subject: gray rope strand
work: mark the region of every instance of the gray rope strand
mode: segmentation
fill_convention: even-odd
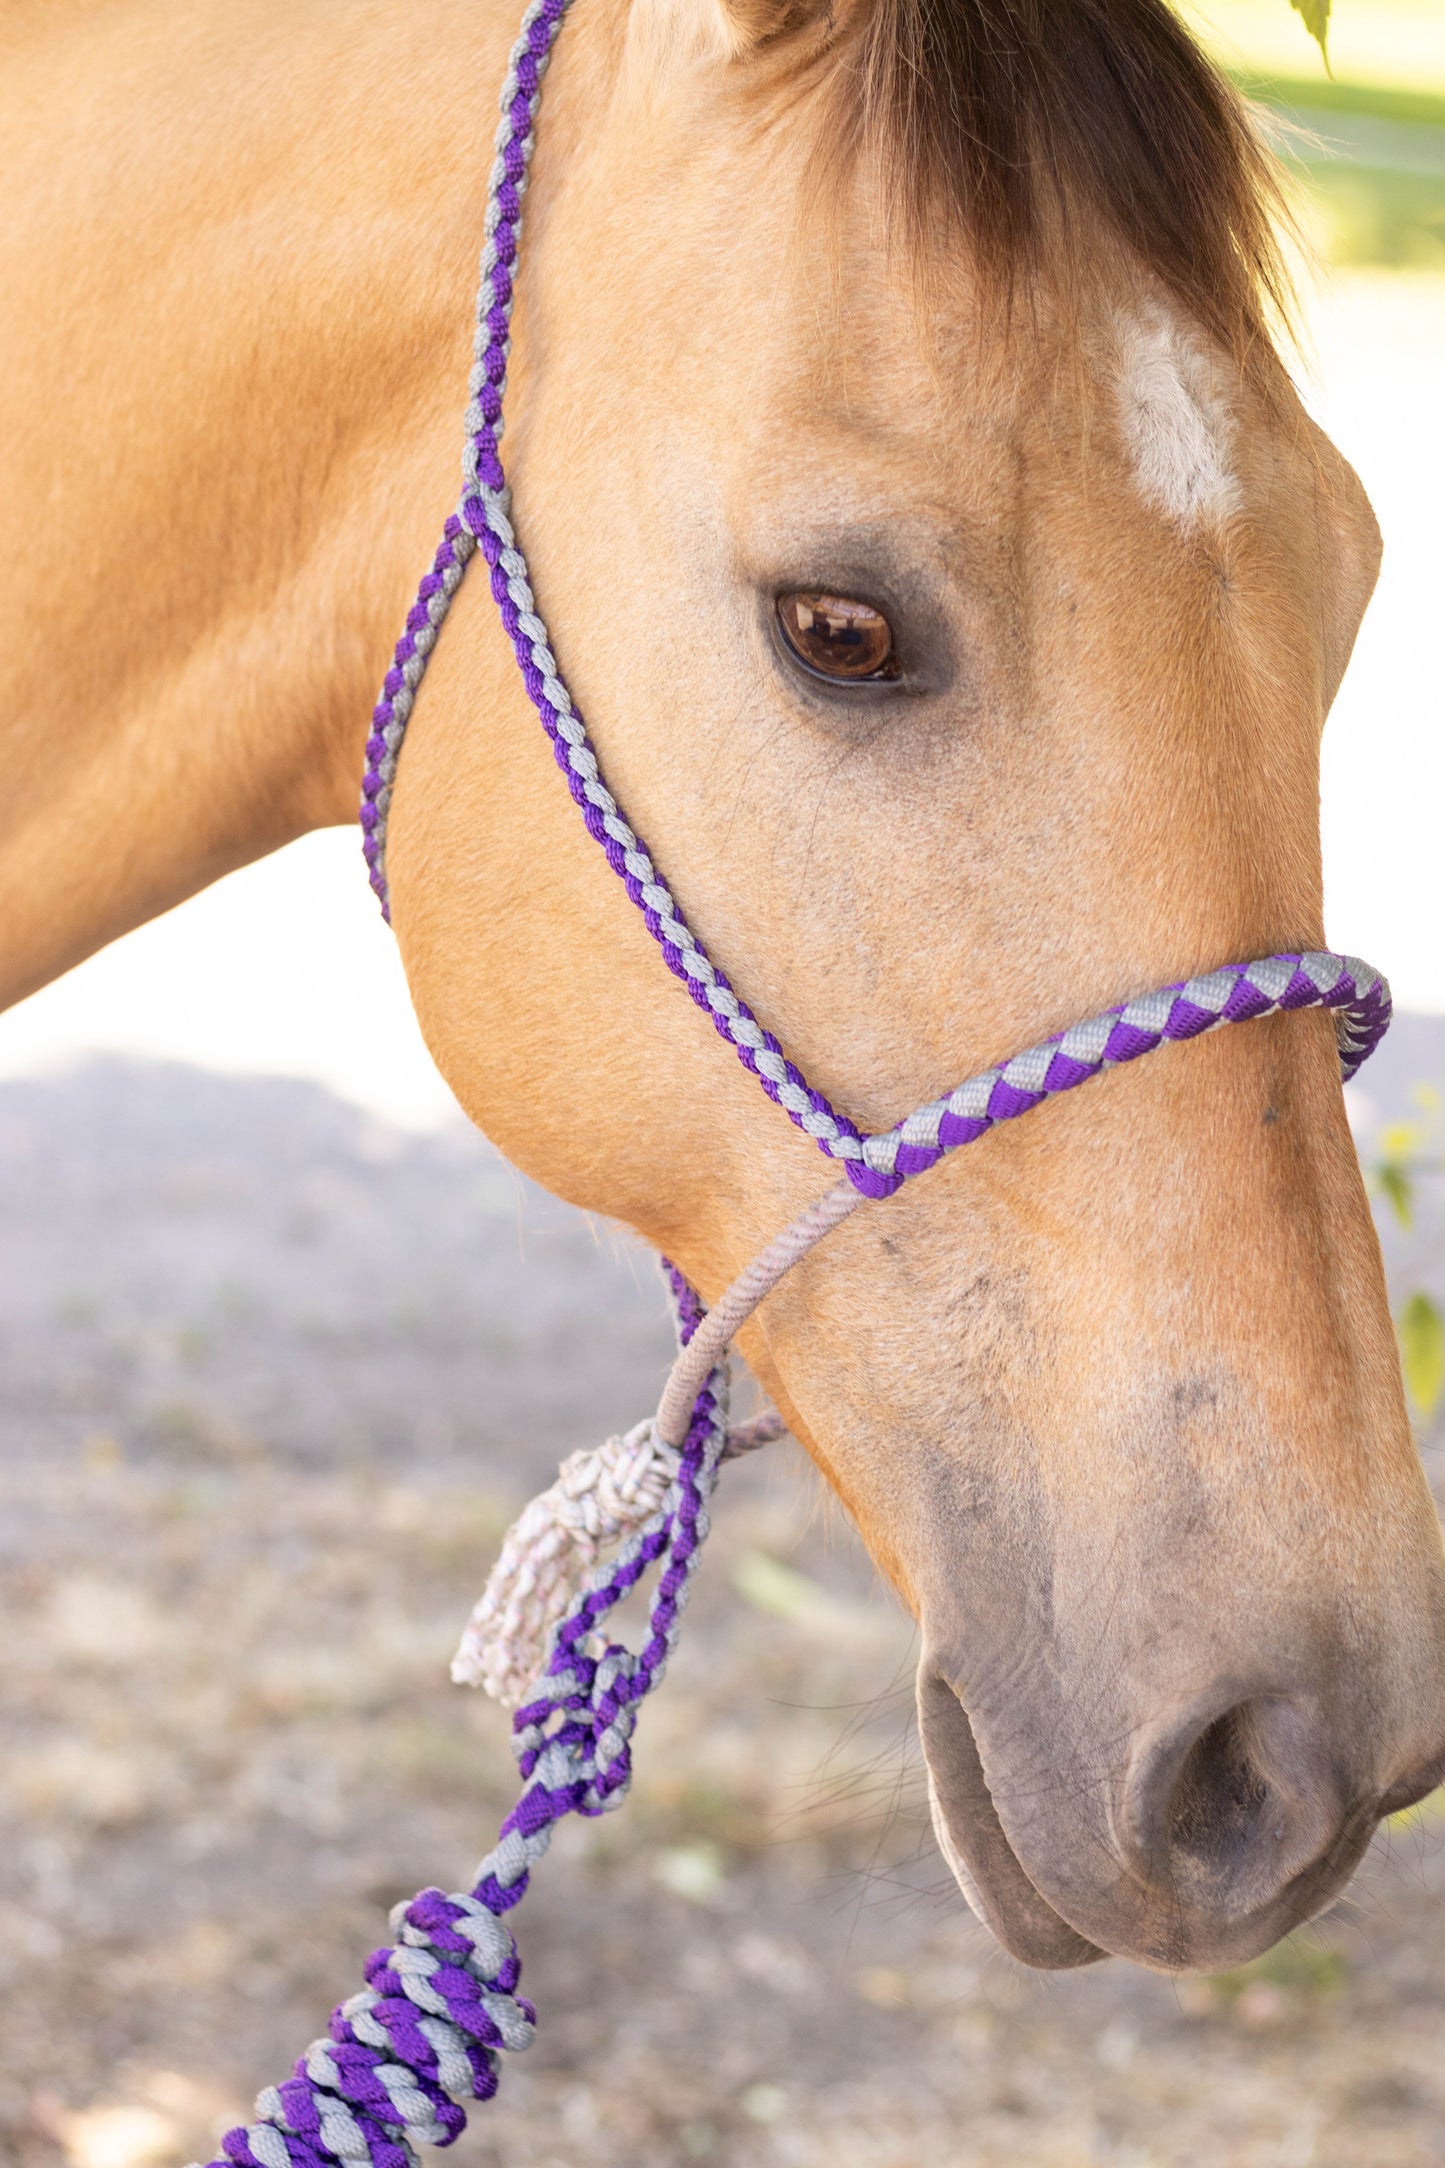
[[[736,1332],[784,1276],[839,1223],[866,1200],[846,1178],[827,1190],[760,1253],[706,1314],[693,1337],[681,1351],[666,1384],[657,1412],[656,1429],[663,1443],[679,1449],[686,1435],[694,1401],[711,1370],[720,1363]]]

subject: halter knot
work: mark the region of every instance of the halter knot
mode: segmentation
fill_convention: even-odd
[[[662,1510],[677,1474],[680,1455],[659,1439],[655,1420],[650,1418],[599,1447],[575,1452],[563,1462],[555,1483],[531,1501],[508,1532],[495,1565],[465,1627],[450,1672],[456,1684],[479,1685],[508,1707],[520,1704],[544,1668],[551,1637],[605,1547],[642,1528]]]

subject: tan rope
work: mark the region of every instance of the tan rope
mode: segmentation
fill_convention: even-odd
[[[742,1325],[789,1270],[865,1199],[846,1177],[827,1191],[801,1214],[745,1269],[704,1317],[692,1339],[680,1353],[664,1389],[656,1417],[657,1434],[664,1443],[679,1450],[686,1437],[694,1403],[703,1385]]]

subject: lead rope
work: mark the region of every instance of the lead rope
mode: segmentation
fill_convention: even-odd
[[[595,752],[563,682],[517,545],[499,452],[516,259],[541,80],[569,0],[532,0],[511,55],[489,187],[461,502],[421,583],[374,713],[360,813],[371,880],[389,919],[384,840],[399,752],[428,657],[469,562],[479,547],[525,683],[574,799],[672,969],[768,1093],[847,1175],[785,1229],[708,1312],[681,1273],[668,1266],[681,1350],[656,1417],[593,1453],[572,1456],[555,1485],[517,1523],[457,1654],[456,1672],[516,1701],[512,1744],[525,1787],[469,1893],[425,1890],[390,1915],[396,1943],[368,1959],[365,1990],[341,2004],[285,2082],[259,2095],[254,2123],[227,2132],[216,2168],[332,2168],[338,2163],[414,2168],[416,2141],[450,2144],[466,2125],[460,2099],[490,2099],[497,2089],[499,2051],[530,2044],[536,2013],[518,1993],[521,1961],[505,1917],[520,1900],[558,1822],[571,1812],[594,1817],[621,1803],[631,1776],[631,1740],[641,1702],[660,1682],[680,1628],[722,1459],[782,1435],[775,1413],[728,1432],[726,1349],[739,1328],[785,1274],[863,1200],[885,1198],[949,1153],[1053,1096],[1169,1042],[1278,1011],[1317,1006],[1332,1009],[1345,1078],[1372,1052],[1390,1022],[1389,988],[1366,964],[1330,953],[1286,953],[1211,973],[1116,1007],[970,1079],[888,1131],[866,1136],[805,1079],[707,956],[603,781]],[[636,1654],[598,1634],[607,1614],[655,1567],[647,1642]],[[599,1564],[599,1551],[620,1539],[616,1557]]]
[[[547,1669],[513,1719],[513,1751],[526,1786],[467,1893],[426,1889],[390,1914],[395,1945],[374,1952],[365,1966],[366,1988],[333,2010],[327,2038],[311,2042],[287,2081],[258,2095],[254,2123],[227,2131],[216,2168],[331,2168],[339,2162],[415,2168],[414,2142],[449,2145],[466,2125],[459,2099],[489,2100],[498,2088],[498,2051],[525,2049],[534,2037],[535,2011],[518,1993],[521,1960],[504,1916],[521,1900],[558,1822],[571,1813],[593,1818],[620,1804],[631,1779],[631,1739],[641,1701],[662,1681],[709,1526],[708,1505],[728,1441],[726,1365],[716,1366],[696,1394],[665,1497],[609,1564],[594,1571],[586,1592],[554,1632]],[[599,1637],[598,1626],[653,1566],[659,1569],[644,1646],[635,1653]],[[676,1271],[671,1274],[681,1342],[691,1342],[705,1314],[696,1295]]]

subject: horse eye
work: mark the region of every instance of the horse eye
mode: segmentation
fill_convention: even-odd
[[[792,592],[779,597],[776,606],[778,623],[785,645],[810,672],[837,682],[890,681],[901,676],[890,623],[875,607],[860,601],[818,592]]]

